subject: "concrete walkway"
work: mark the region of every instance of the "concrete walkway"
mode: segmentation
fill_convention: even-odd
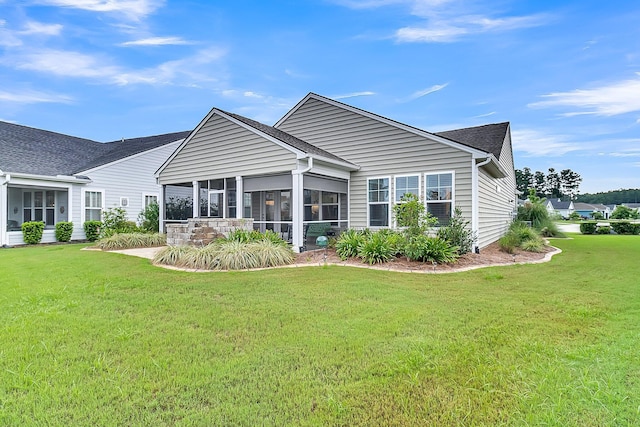
[[[121,250],[114,250],[109,252],[119,253],[127,255],[135,256],[143,258],[152,259],[155,255],[155,254],[165,247],[138,248]]]
[[[563,224],[557,223],[559,231],[566,233],[580,233],[580,225],[578,224],[571,223]]]

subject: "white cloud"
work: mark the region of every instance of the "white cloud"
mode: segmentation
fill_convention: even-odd
[[[165,62],[157,66],[139,70],[130,70],[113,63],[109,58],[89,55],[83,53],[50,49],[33,51],[2,59],[0,63],[13,66],[18,69],[31,71],[65,77],[90,79],[102,84],[128,85],[133,84],[147,84],[156,85],[175,84],[183,86],[192,86],[198,82],[211,81],[215,80],[210,75],[210,70],[199,71],[203,66],[207,66],[221,59],[225,54],[224,50],[212,48],[199,51],[191,57]]]
[[[363,96],[372,96],[376,94],[375,92],[369,91],[364,91],[360,92],[356,92],[329,97],[335,100],[344,99]]]
[[[425,96],[430,94],[441,90],[447,87],[449,83],[445,83],[443,84],[437,84],[425,89],[418,91],[417,91],[412,94],[407,98],[404,100],[399,102],[406,102],[414,100]]]
[[[113,13],[121,15],[132,20],[138,20],[152,13],[157,9],[163,6],[165,2],[164,0],[39,0],[38,3],[47,5],[71,8],[104,13]]]
[[[523,153],[523,157],[539,157],[544,156],[549,157],[562,156],[568,153],[577,151],[585,148],[582,144],[571,141],[569,136],[548,134],[534,129],[525,129],[521,130],[512,130],[513,150],[518,152]]]
[[[0,91],[0,102],[7,102],[24,104],[45,103],[68,103],[72,102],[73,98],[63,95],[27,90],[28,91],[15,92]]]
[[[25,24],[25,28],[19,33],[28,35],[35,34],[48,35],[52,36],[59,35],[63,28],[63,26],[59,24],[46,24],[34,21],[30,21]]]
[[[496,114],[496,112],[495,111],[487,113],[478,115],[473,117],[474,118],[482,118],[491,116]]]
[[[423,25],[400,28],[396,31],[395,36],[396,41],[409,43],[414,42],[439,43],[452,42],[466,35],[493,32],[503,32],[543,25],[548,18],[543,15],[519,16],[513,16],[498,18],[493,18],[482,15],[464,15],[460,16],[430,16]]]
[[[129,46],[149,46],[172,45],[183,45],[194,44],[179,37],[152,37],[148,38],[126,42],[120,44],[120,46],[128,47]]]
[[[532,108],[565,107],[570,107],[584,109],[580,111],[572,111],[561,114],[567,117],[579,115],[589,115],[612,116],[640,111],[640,73],[637,73],[637,78],[615,82],[591,89],[578,89],[567,92],[555,92],[542,96],[547,100],[528,104]]]

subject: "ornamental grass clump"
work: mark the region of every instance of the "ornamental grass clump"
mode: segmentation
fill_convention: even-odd
[[[173,266],[185,266],[181,264],[188,254],[197,249],[192,246],[180,245],[182,246],[169,246],[162,249],[156,253],[153,259],[153,264],[159,264]]]
[[[520,221],[514,221],[505,235],[499,239],[498,243],[502,251],[512,254],[515,253],[517,248],[531,252],[542,252],[544,248],[545,244],[539,233],[533,228]]]
[[[387,262],[394,257],[396,251],[385,233],[381,231],[374,233],[359,247],[358,256],[362,258],[363,261],[371,265],[374,264]]]
[[[285,242],[275,233],[262,233],[250,231],[243,231],[230,234],[231,239],[220,239],[208,245],[202,247],[182,246],[169,247],[162,250],[154,257],[154,263],[199,270],[240,270],[273,267],[294,263],[295,255]]]
[[[164,246],[166,243],[166,235],[159,233],[144,233],[137,232],[133,233],[114,234],[109,237],[104,238],[98,241],[97,246],[102,250],[108,251],[111,250],[119,250],[135,248],[153,247]]]
[[[364,244],[366,237],[364,232],[351,229],[348,229],[340,234],[340,235],[336,242],[335,246],[337,255],[343,260],[357,257],[359,252],[359,247]]]

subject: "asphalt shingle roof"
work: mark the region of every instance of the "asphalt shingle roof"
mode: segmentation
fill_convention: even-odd
[[[180,132],[148,137],[128,139],[116,142],[102,143],[87,139],[75,137],[58,133],[0,121],[0,171],[12,173],[21,173],[50,176],[63,175],[72,175],[85,170],[139,153],[184,138],[190,132]]]
[[[499,160],[500,155],[509,124],[507,121],[502,123],[492,124],[434,133],[437,135],[463,144],[492,154]]]

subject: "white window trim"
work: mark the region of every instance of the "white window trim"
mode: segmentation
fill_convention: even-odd
[[[386,228],[390,228],[392,224],[392,218],[391,216],[393,200],[392,182],[392,176],[381,176],[367,177],[366,182],[366,186],[365,190],[366,192],[365,197],[367,208],[367,212],[366,223],[368,228],[377,229]],[[386,202],[388,206],[388,222],[387,226],[370,226],[370,204],[382,204],[385,202],[369,202],[369,180],[378,180],[382,179],[388,179],[389,185],[389,200]]]
[[[81,194],[81,225],[86,221],[86,208],[87,208],[85,204],[86,200],[86,192],[98,192],[102,194],[101,201],[101,212],[104,212],[105,208],[106,198],[105,190],[103,189],[83,188]]]
[[[425,210],[427,210],[427,205],[429,201],[426,194],[427,188],[427,176],[431,175],[450,174],[452,175],[452,179],[451,200],[450,198],[451,206],[451,217],[453,217],[455,208],[456,181],[455,170],[447,170],[441,171],[425,172],[423,177],[424,183],[423,191]],[[436,201],[433,201],[433,203],[443,202],[447,202],[450,200],[440,200]],[[440,227],[437,224],[436,227]]]
[[[396,179],[399,178],[410,177],[414,177],[414,176],[418,178],[418,198],[423,198],[423,193],[422,189],[423,185],[423,178],[421,173],[412,173],[414,174],[409,174],[393,175],[393,182],[394,185],[393,190],[393,204],[402,203],[402,202],[396,200],[397,192],[397,184]]]
[[[160,198],[159,193],[143,193],[141,199],[141,206],[143,211],[146,207],[146,198],[149,197],[154,197],[156,198],[156,202],[159,203],[160,202]]]

